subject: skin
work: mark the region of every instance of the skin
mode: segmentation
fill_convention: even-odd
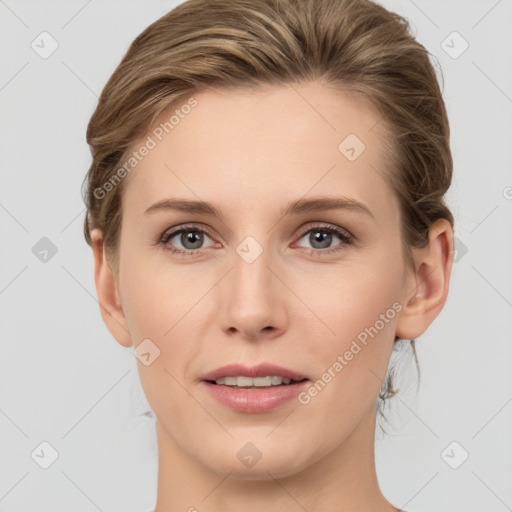
[[[159,458],[157,512],[172,510],[211,512],[276,510],[285,511],[398,511],[380,492],[375,470],[374,443],[377,397],[388,366],[395,335],[408,340],[420,336],[440,312],[446,300],[452,263],[453,235],[449,221],[441,220],[432,225],[428,247],[414,250],[414,268],[407,267],[402,254],[398,201],[383,176],[384,131],[378,114],[365,105],[316,81],[288,86],[265,87],[259,92],[240,89],[227,91],[209,90],[192,95],[199,104],[131,171],[124,194],[118,270],[109,268],[99,229],[92,232],[95,263],[95,282],[104,322],[120,345],[135,348],[147,337],[160,349],[160,356],[147,366],[137,360],[142,385],[156,417]],[[218,403],[203,388],[198,376],[229,363],[255,364],[268,361],[301,372],[316,382],[351,345],[353,340],[398,301],[402,308],[307,405],[294,400],[266,414],[238,413]],[[315,196],[348,197],[364,204],[373,213],[341,209],[282,216],[281,211],[291,201]],[[170,198],[210,201],[223,213],[223,220],[202,214],[168,211],[144,213],[155,202]],[[177,234],[164,246],[157,243],[165,231],[189,223],[212,230],[197,246]],[[335,235],[323,245],[312,237],[326,222],[346,230],[356,239],[348,245]],[[356,134],[367,147],[355,161],[349,161],[337,147],[350,132]],[[235,250],[250,235],[264,250],[250,265]],[[261,459],[250,468],[241,463],[236,454],[249,440],[261,453]],[[195,258],[169,252],[171,247],[196,251]],[[339,252],[322,254],[335,247]]]

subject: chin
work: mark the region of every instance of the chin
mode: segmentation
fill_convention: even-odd
[[[226,448],[219,452],[207,454],[197,457],[212,471],[223,477],[228,476],[233,479],[240,480],[258,480],[262,481],[288,477],[300,472],[321,457],[320,452],[316,458],[314,452],[308,455],[304,450],[304,446],[284,446],[270,443],[268,439],[266,444],[261,450],[256,448],[258,441],[253,444],[249,441],[242,443],[236,443],[236,448]]]
[[[244,481],[269,481],[286,477],[291,476],[299,472],[301,468],[296,466],[296,461],[292,459],[285,461],[268,461],[264,462],[261,460],[252,467],[244,467],[239,463],[233,463],[233,461],[227,461],[223,464],[210,466],[210,469],[223,477],[229,476],[232,479]]]

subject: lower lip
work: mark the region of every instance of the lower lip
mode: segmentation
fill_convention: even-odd
[[[238,389],[222,385],[213,384],[204,380],[203,383],[214,398],[224,405],[238,412],[251,413],[262,413],[274,410],[293,399],[307,386],[309,381],[307,380],[292,384],[277,386],[265,389],[261,388],[242,388]]]

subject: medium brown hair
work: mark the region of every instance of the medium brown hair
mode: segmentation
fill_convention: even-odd
[[[92,163],[83,184],[87,212],[84,223],[84,233],[87,243],[91,245],[90,231],[94,228],[102,229],[107,256],[116,270],[120,234],[123,190],[127,179],[121,179],[98,199],[97,189],[105,191],[104,183],[113,183],[117,172],[136,142],[147,133],[159,115],[179,98],[210,88],[257,88],[263,85],[280,85],[317,80],[341,92],[357,96],[377,110],[386,129],[385,146],[386,175],[399,201],[403,250],[407,264],[412,264],[412,248],[426,246],[431,225],[440,218],[447,219],[453,227],[454,219],[443,198],[451,182],[453,165],[449,142],[449,123],[442,95],[428,51],[411,35],[408,20],[369,0],[187,0],[146,28],[133,42],[104,88],[87,128],[87,140],[92,153]],[[395,394],[390,371],[380,395],[382,400]],[[411,344],[417,364],[414,339]]]

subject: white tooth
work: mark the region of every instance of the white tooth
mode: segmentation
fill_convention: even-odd
[[[257,387],[261,387],[270,386],[272,383],[272,377],[268,376],[266,377],[257,377],[253,378],[253,385]]]
[[[263,387],[278,386],[282,384],[291,384],[292,379],[279,376],[252,377],[244,376],[232,376],[228,377],[223,377],[216,380],[216,383],[222,385],[240,387]]]
[[[239,386],[253,386],[253,378],[250,377],[240,376],[236,378],[236,384]]]

